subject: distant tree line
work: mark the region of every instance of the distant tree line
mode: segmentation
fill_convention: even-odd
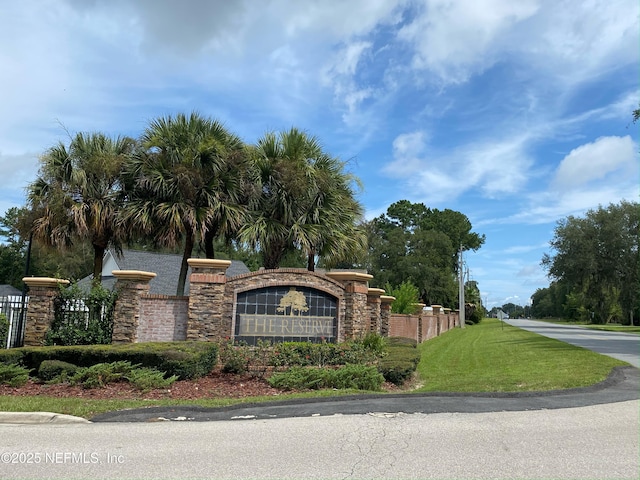
[[[548,271],[552,281],[548,288],[538,289],[532,297],[532,314],[537,317],[556,317],[598,323],[617,322],[625,324],[637,324],[640,313],[640,259],[639,255],[640,219],[640,203],[623,201],[609,206],[588,211],[583,218],[570,216],[558,222],[550,244],[554,252],[543,257],[542,264]]]

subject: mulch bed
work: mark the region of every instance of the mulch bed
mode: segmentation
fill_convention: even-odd
[[[7,385],[0,385],[0,395],[27,396],[71,397],[93,399],[187,399],[214,398],[240,398],[258,396],[277,396],[286,392],[270,387],[266,380],[249,375],[226,374],[217,369],[207,376],[192,380],[180,380],[173,383],[169,389],[156,389],[146,392],[141,392],[125,382],[112,383],[100,388],[86,389],[80,386],[75,386],[67,384],[42,384],[30,379],[24,386],[16,387],[11,387]],[[384,391],[402,391],[393,384],[386,383],[382,386]]]

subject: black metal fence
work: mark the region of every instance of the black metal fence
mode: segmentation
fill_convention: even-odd
[[[1,334],[0,342],[2,342],[1,348],[10,348],[23,346],[24,340],[26,313],[28,302],[28,296],[23,300],[22,295],[14,296],[0,297],[0,314],[4,315],[8,323],[8,330],[5,336]]]
[[[113,327],[113,313],[115,298],[114,294],[104,289],[94,289],[90,292],[82,292],[77,286],[61,291],[54,300],[54,318],[45,340],[46,344],[53,345],[67,345],[106,344],[111,343],[111,339]]]

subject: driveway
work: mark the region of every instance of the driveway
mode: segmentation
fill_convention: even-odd
[[[640,369],[640,335],[594,330],[579,326],[558,324],[526,319],[508,319],[506,323],[538,334],[597,352],[629,363],[635,367]]]

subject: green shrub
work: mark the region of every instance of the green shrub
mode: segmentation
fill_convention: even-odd
[[[389,283],[386,284],[385,289],[389,293],[387,294],[396,298],[391,305],[391,312],[401,314],[414,314],[418,312],[419,292],[417,287],[408,281],[404,281],[402,284],[393,289]]]
[[[416,340],[404,338],[391,338],[388,343],[387,350],[387,356],[382,359],[378,364],[378,370],[384,377],[388,381],[397,385],[401,385],[412,376],[420,360],[420,353],[416,347]]]
[[[10,365],[2,363],[0,366],[0,384],[4,384],[14,387],[22,386],[28,382],[30,370],[26,368],[16,365]]]
[[[401,360],[386,360],[378,366],[380,373],[384,376],[385,380],[399,386],[403,385],[413,374],[416,369],[415,363]]]
[[[480,323],[483,317],[483,313],[482,308],[474,308],[470,316],[465,316],[465,324],[476,324]]]
[[[126,375],[130,374],[133,369],[137,367],[126,361],[119,361],[110,363],[101,363],[79,369],[70,379],[70,383],[75,384],[79,384],[84,388],[93,388],[102,387],[110,383],[120,381],[126,378]]]
[[[384,378],[374,366],[356,365],[347,365],[331,371],[331,384],[326,388],[367,390],[372,391],[380,389],[383,382]]]
[[[45,337],[45,344],[50,345],[77,345],[110,344],[112,339],[113,323],[113,313],[116,297],[116,293],[108,290],[101,286],[93,286],[89,293],[84,291],[75,283],[69,287],[61,286],[60,290],[54,301],[54,319]],[[81,305],[85,306],[88,311],[84,311]]]
[[[0,313],[0,349],[6,348],[7,342],[7,338],[9,331],[10,326],[7,317],[4,313]]]
[[[164,373],[150,368],[134,368],[123,377],[136,388],[143,391],[159,388],[167,388],[177,380],[177,376],[171,376],[166,379]]]
[[[385,338],[380,335],[376,333],[370,332],[360,341],[365,349],[380,356],[384,356],[387,343]]]
[[[379,390],[384,380],[383,376],[379,373],[375,367],[362,365],[348,365],[335,369],[312,367],[292,367],[285,371],[275,373],[267,380],[272,387],[285,390],[302,389],[325,389],[329,388],[342,389],[375,390]]]
[[[231,342],[222,344],[220,350],[220,362],[222,365],[222,371],[226,373],[239,374],[243,374],[248,371],[250,360],[250,355],[249,351],[251,347],[244,345],[235,345]]]
[[[315,366],[319,367],[352,364],[368,364],[376,362],[385,352],[380,347],[381,341],[371,336],[360,340],[343,342],[338,344],[325,342],[320,343],[302,342],[286,342],[274,345],[270,365],[278,367],[305,366]]]
[[[77,366],[71,363],[58,360],[45,360],[40,365],[38,371],[38,378],[46,382],[60,383],[66,381],[70,378],[77,372],[78,368]]]
[[[127,361],[131,363],[165,372],[170,376],[175,375],[181,379],[188,379],[201,377],[207,375],[217,364],[218,348],[215,343],[207,342],[155,342],[131,344],[69,346],[29,347],[0,351],[0,361],[7,363],[19,363],[38,372],[41,363],[46,360],[59,360],[74,364],[80,367],[88,367],[100,363],[110,363],[118,361]],[[10,356],[4,356],[5,352],[11,352]]]

